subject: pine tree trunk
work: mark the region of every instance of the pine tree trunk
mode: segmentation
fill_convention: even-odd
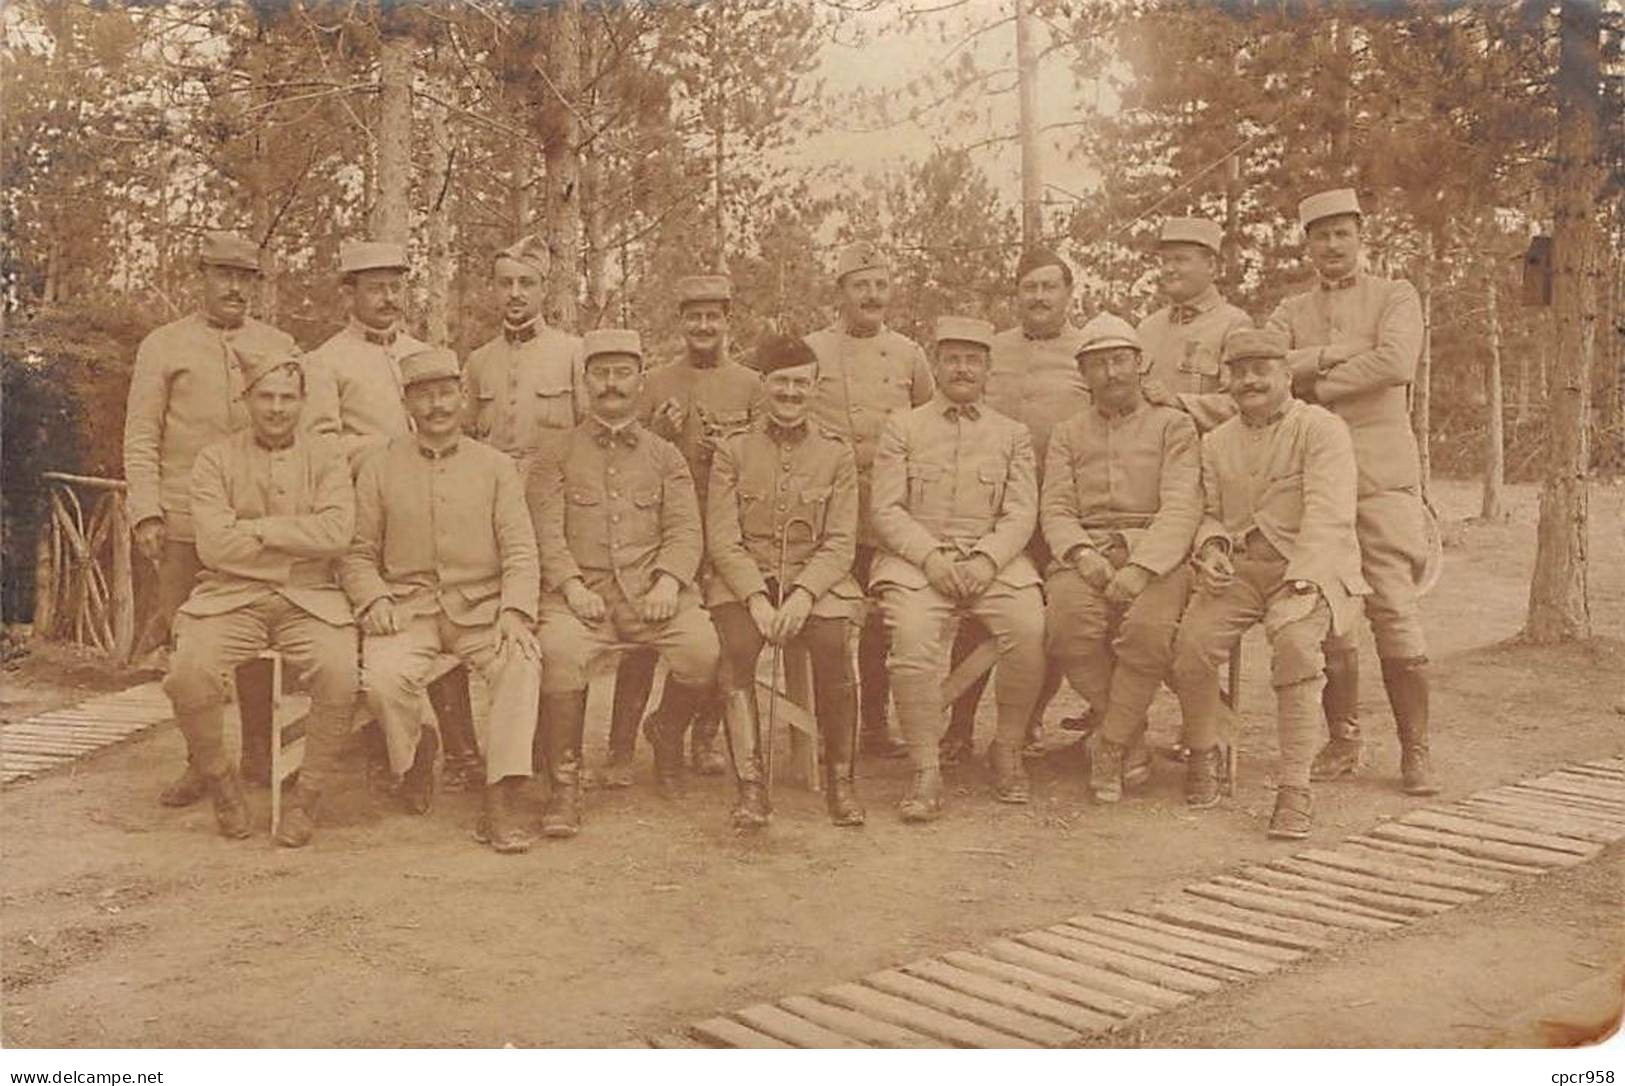
[[[1498,303],[1499,289],[1494,258],[1487,260],[1486,289],[1486,319],[1488,335],[1488,350],[1484,366],[1484,378],[1486,393],[1486,426],[1485,465],[1480,518],[1487,522],[1500,521],[1504,515],[1504,458],[1502,358],[1502,331]]]
[[[581,238],[580,171],[578,145],[580,137],[579,124],[574,109],[579,99],[581,0],[565,0],[550,13],[554,31],[549,60],[551,81],[549,110],[557,110],[556,122],[547,125],[548,136],[544,145],[545,187],[544,213],[551,268],[547,286],[547,321],[555,326],[571,329],[577,328]]]
[[[585,272],[588,311],[584,316],[583,329],[601,326],[607,305],[604,192],[602,159],[607,149],[595,140],[589,147],[581,163],[583,217],[586,243]],[[584,88],[590,83],[600,42],[596,23],[589,23],[584,29],[581,50],[581,77]],[[591,94],[583,104],[583,113],[594,130],[601,123],[596,116],[595,95]]]
[[[1563,0],[1560,10],[1561,40],[1556,86],[1558,106],[1555,197],[1554,352],[1550,373],[1545,475],[1540,502],[1535,569],[1531,585],[1524,639],[1542,644],[1581,639],[1591,636],[1587,580],[1589,395],[1597,315],[1600,244],[1596,202],[1603,175],[1599,152],[1600,23],[1598,6],[1591,0]]]
[[[427,187],[426,232],[426,329],[429,342],[439,346],[450,341],[450,289],[453,276],[449,195],[453,162],[453,149],[444,106],[431,105],[429,111],[430,145],[430,170]],[[448,88],[438,87],[437,97],[449,101]]]
[[[389,26],[390,16],[380,15],[383,25],[379,59],[380,113],[378,132],[378,198],[373,210],[371,233],[376,240],[406,243],[409,237],[409,198],[411,175],[411,87],[413,63],[413,43],[410,37]]]
[[[1022,217],[1023,246],[1029,249],[1043,245],[1042,198],[1043,193],[1042,168],[1037,131],[1037,110],[1036,101],[1038,64],[1030,26],[1029,0],[1015,0],[1015,15],[1021,167]]]
[[[1412,425],[1418,445],[1421,489],[1425,499],[1429,492],[1431,476],[1431,348],[1433,321],[1432,261],[1434,249],[1431,232],[1424,234],[1422,253],[1418,262],[1416,278],[1422,313],[1423,329],[1422,344],[1413,382],[1411,407]]]

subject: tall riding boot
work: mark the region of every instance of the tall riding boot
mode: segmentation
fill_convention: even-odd
[[[1358,772],[1363,746],[1359,722],[1357,718],[1359,693],[1359,656],[1356,646],[1339,641],[1327,644],[1325,674],[1326,683],[1321,697],[1329,738],[1315,756],[1311,767],[1310,778],[1315,781],[1328,780]]]
[[[942,764],[953,765],[969,759],[974,749],[974,732],[975,716],[985,688],[992,675],[991,668],[976,679],[952,705],[949,724],[939,744],[940,748],[939,756]],[[959,624],[950,657],[950,671],[955,670],[988,636],[979,625],[966,621]]]
[[[896,693],[899,717],[914,770],[914,779],[910,794],[900,803],[899,812],[903,820],[909,822],[927,822],[939,818],[943,809],[943,791],[938,758],[938,745],[942,729],[940,699],[941,692],[937,682],[931,675],[908,672],[894,676],[893,685]]]
[[[724,697],[722,717],[738,795],[731,817],[734,826],[739,829],[756,829],[768,824],[771,808],[765,786],[759,713],[753,688],[729,690]]]
[[[611,764],[630,763],[635,749],[638,729],[646,711],[659,654],[654,649],[638,648],[624,654],[618,664],[615,679],[607,747]]]
[[[888,729],[888,712],[891,690],[887,661],[888,632],[875,614],[871,615],[860,631],[857,651],[860,694],[860,713],[862,725],[861,748],[863,753],[887,758],[902,757],[908,753],[908,743],[891,735]]]
[[[1380,661],[1384,683],[1396,722],[1401,746],[1402,791],[1411,795],[1432,795],[1440,791],[1432,776],[1429,749],[1429,687],[1426,671],[1427,657],[1421,656],[1408,658],[1385,658]]]
[[[547,731],[550,790],[541,821],[543,835],[548,837],[561,838],[574,836],[580,828],[581,754],[587,694],[585,690],[543,695],[543,718]]]
[[[655,775],[657,791],[670,798],[677,798],[683,790],[683,744],[684,736],[695,714],[713,694],[712,686],[685,686],[668,675],[659,708],[643,722],[644,733],[651,745],[655,758]]]
[[[696,715],[690,730],[689,745],[689,765],[698,774],[704,776],[715,776],[727,771],[727,762],[717,748],[717,739],[721,725],[721,706],[713,700],[701,708]]]
[[[855,701],[849,693],[844,705],[826,709],[820,706],[818,713],[818,723],[822,736],[824,756],[824,780],[827,809],[832,823],[837,826],[858,826],[864,824],[867,814],[856,798],[854,780]]]

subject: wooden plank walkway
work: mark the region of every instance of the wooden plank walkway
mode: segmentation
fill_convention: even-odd
[[[169,701],[156,680],[22,720],[0,724],[0,783],[10,784],[65,766],[100,750],[143,733],[174,716]]]
[[[1305,960],[1320,949],[1392,932],[1509,888],[1513,880],[1581,863],[1625,837],[1625,755],[1566,767],[1516,785],[1495,787],[1448,803],[1414,810],[1337,844],[1317,845],[1286,859],[1255,861],[1135,908],[1074,917],[1042,929],[1015,933],[977,948],[899,965],[849,982],[712,1017],[679,1033],[633,1038],[630,1046],[771,1047],[1065,1047]]]

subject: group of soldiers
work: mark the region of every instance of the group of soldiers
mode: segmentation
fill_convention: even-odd
[[[424,691],[439,656],[453,653],[483,674],[491,700],[479,735],[486,785],[475,839],[505,853],[533,844],[524,783],[535,773],[549,778],[540,832],[567,838],[580,829],[587,676],[604,653],[621,652],[603,784],[628,786],[639,723],[652,748],[657,789],[679,796],[686,771],[734,774],[736,827],[765,826],[771,813],[756,675],[765,649],[809,663],[829,816],[840,827],[865,821],[853,785],[856,754],[909,758],[914,775],[900,817],[931,822],[943,812],[942,766],[967,758],[980,685],[944,709],[948,669],[991,639],[997,724],[987,755],[996,800],[1029,801],[1023,756],[1063,678],[1087,701],[1088,789],[1106,804],[1148,773],[1146,710],[1168,682],[1182,707],[1186,802],[1199,809],[1218,803],[1228,758],[1218,669],[1250,626],[1262,622],[1271,645],[1281,753],[1270,835],[1300,839],[1311,830],[1310,782],[1354,773],[1362,761],[1354,623],[1363,601],[1400,737],[1404,790],[1431,793],[1426,660],[1417,593],[1426,547],[1407,397],[1423,329],[1415,289],[1361,270],[1361,211],[1352,189],[1307,197],[1299,212],[1316,284],[1283,302],[1260,329],[1214,287],[1223,230],[1203,218],[1166,220],[1157,250],[1167,304],[1135,326],[1108,312],[1071,325],[1072,271],[1053,251],[1023,252],[1014,277],[1020,324],[1001,332],[971,316],[940,317],[930,352],[886,325],[892,282],[878,247],[861,241],[842,249],[835,272],[836,321],[802,338],[766,335],[747,366],[729,352],[730,280],[697,274],[677,286],[683,355],[651,368],[636,330],[599,328],[578,339],[543,322],[547,251],[524,237],[491,261],[503,332],[467,357],[414,340],[402,329],[407,261],[402,245],[357,241],[340,247],[347,325],[311,353],[246,312],[260,268],[257,247],[234,234],[208,234],[201,253],[203,308],[148,335],[136,355],[124,455],[136,545],[159,569],[160,617],[173,615],[174,652],[165,684],[188,748],[187,770],[160,797],[176,807],[211,797],[221,833],[247,836],[250,816],[222,738],[226,675],[270,646],[306,676],[311,693],[306,759],[275,835],[284,846],[307,844],[360,704],[380,728],[400,802],[420,814],[433,802],[440,744]],[[658,705],[644,716],[657,660],[667,671]]]

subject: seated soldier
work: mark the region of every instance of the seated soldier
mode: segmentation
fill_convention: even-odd
[[[1292,839],[1307,838],[1311,825],[1310,766],[1321,721],[1320,691],[1324,683],[1322,643],[1328,633],[1345,631],[1358,613],[1359,597],[1367,593],[1355,531],[1356,468],[1351,440],[1343,422],[1325,409],[1293,399],[1284,335],[1242,328],[1227,335],[1222,352],[1238,414],[1204,436],[1201,449],[1205,515],[1194,544],[1195,590],[1176,637],[1172,673],[1192,754],[1187,762],[1186,799],[1195,808],[1216,804],[1219,787],[1217,717],[1220,710],[1219,667],[1249,627],[1262,621],[1272,649],[1272,684],[1276,690],[1280,752],[1277,796],[1268,836]]]
[[[736,827],[751,828],[765,824],[772,807],[763,782],[762,738],[755,689],[756,664],[766,641],[780,647],[799,640],[811,656],[816,715],[823,745],[826,799],[831,819],[838,826],[862,825],[866,815],[853,796],[852,771],[857,707],[854,675],[847,647],[848,625],[863,596],[852,574],[857,526],[856,470],[852,450],[843,440],[808,421],[808,398],[817,381],[818,359],[803,340],[771,335],[758,349],[755,368],[764,376],[767,410],[747,432],[724,440],[716,450],[709,489],[706,524],[712,573],[705,595],[723,650],[720,681],[724,694],[724,721],[740,798],[732,816]]]
[[[1195,425],[1177,409],[1147,404],[1140,392],[1141,349],[1134,329],[1119,317],[1104,312],[1085,325],[1076,358],[1094,402],[1052,430],[1042,492],[1041,525],[1054,560],[1047,583],[1047,637],[1050,657],[1060,664],[1072,686],[1104,720],[1090,741],[1090,789],[1098,802],[1116,802],[1122,797],[1127,751],[1143,745],[1145,715],[1170,663],[1173,636],[1188,595],[1189,575],[1185,560],[1201,514],[1200,463]]]
[[[871,572],[870,586],[878,592],[892,639],[889,667],[893,693],[915,773],[913,788],[899,810],[905,821],[929,821],[941,816],[942,798],[939,755],[950,630],[957,619],[972,616],[984,622],[1000,651],[995,680],[998,723],[990,754],[996,799],[1012,803],[1028,803],[1029,792],[1020,752],[1044,673],[1043,606],[1039,573],[1025,551],[1036,525],[1037,495],[1031,437],[1026,427],[981,403],[990,370],[991,324],[963,317],[943,317],[937,322],[934,370],[937,392],[927,404],[889,416],[874,464],[873,519],[882,547]]]
[[[261,354],[238,351],[250,428],[205,446],[193,465],[190,501],[203,573],[179,612],[177,651],[164,684],[189,751],[186,775],[166,792],[166,802],[212,794],[218,828],[225,837],[245,838],[250,832],[242,790],[222,750],[223,678],[270,646],[311,679],[312,703],[307,725],[307,749],[298,787],[277,830],[277,843],[297,848],[310,840],[318,795],[331,778],[350,718],[357,683],[355,630],[351,610],[335,579],[335,560],[344,554],[353,531],[354,509],[347,457],[335,439],[301,431],[306,381],[301,363],[287,351]]]
[[[601,654],[628,643],[656,647],[669,669],[661,702],[643,726],[655,753],[657,787],[669,797],[681,791],[683,735],[713,689],[719,645],[694,583],[702,552],[702,529],[694,487],[686,462],[676,447],[646,430],[635,419],[645,360],[636,331],[600,328],[584,336],[584,375],[590,418],[539,449],[528,482],[527,497],[540,548],[545,593],[540,637],[544,661],[542,727],[556,787],[544,818],[544,833],[573,834],[579,823],[579,767],[589,668]]]
[[[531,774],[531,754],[539,694],[539,648],[532,630],[539,591],[536,547],[517,470],[508,455],[461,433],[466,403],[455,354],[444,348],[427,348],[401,360],[405,403],[415,430],[363,456],[356,484],[356,536],[344,565],[344,584],[364,631],[362,685],[368,705],[384,733],[391,770],[400,777],[400,797],[410,813],[427,813],[434,797],[439,733],[422,725],[425,687],[438,655],[450,652],[480,670],[490,689],[491,704],[485,729],[486,789],[474,838],[500,852],[524,852],[532,840],[518,813],[518,789]]]

